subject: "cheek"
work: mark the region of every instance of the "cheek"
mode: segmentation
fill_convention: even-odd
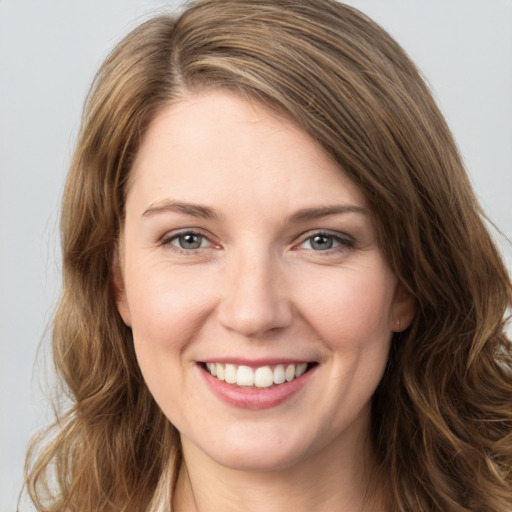
[[[126,286],[135,348],[142,369],[151,365],[163,366],[165,357],[171,358],[185,349],[199,331],[212,307],[211,298],[205,292],[206,282],[200,272],[173,271],[170,266],[156,265],[143,270],[133,268]]]
[[[180,425],[185,414],[182,404],[193,400],[192,389],[187,383],[190,376],[189,368],[192,363],[187,356],[187,348],[197,337],[207,318],[207,311],[211,309],[211,301],[205,293],[200,276],[183,275],[183,272],[171,272],[168,267],[162,268],[157,267],[143,272],[134,269],[127,285],[127,292],[132,321],[132,328],[136,357],[144,379],[155,400],[173,424]]]
[[[373,272],[364,272],[359,269],[341,269],[336,273],[331,273],[328,279],[313,279],[308,286],[304,285],[303,313],[308,321],[329,345],[369,345],[389,340],[391,333],[390,320],[394,288],[394,279],[391,273],[384,268],[377,267]]]

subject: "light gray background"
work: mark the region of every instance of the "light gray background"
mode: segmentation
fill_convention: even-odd
[[[37,348],[51,318],[59,288],[58,204],[79,121],[82,103],[95,71],[107,53],[126,31],[165,5],[169,9],[181,3],[152,0],[0,0],[0,512],[14,511],[17,495],[21,486],[24,453],[29,437],[51,417],[39,385],[44,373],[40,364],[35,365]],[[477,193],[490,216],[506,237],[512,236],[512,0],[352,0],[352,4],[366,12],[391,32],[410,54],[427,76],[460,146]],[[499,244],[512,268],[512,250],[504,236],[497,234]]]

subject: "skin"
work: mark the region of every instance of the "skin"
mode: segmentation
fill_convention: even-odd
[[[379,250],[369,209],[359,189],[307,134],[266,107],[220,90],[191,94],[160,112],[148,129],[133,167],[119,249],[119,267],[116,274],[119,313],[132,330],[138,360],[149,389],[168,418],[181,433],[184,459],[172,510],[201,511],[378,510],[382,490],[370,477],[374,462],[368,440],[371,397],[385,369],[392,332],[407,328],[414,314],[411,300],[402,290]],[[223,361],[226,357],[252,361],[290,359],[317,363],[299,391],[277,406],[257,410],[238,407],[217,398],[207,386],[201,361]],[[185,233],[194,234],[199,248],[182,247]]]

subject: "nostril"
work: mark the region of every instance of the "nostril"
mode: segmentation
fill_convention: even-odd
[[[222,285],[221,299],[218,305],[218,317],[221,324],[226,328],[247,337],[259,337],[271,330],[281,329],[290,325],[293,317],[290,302],[283,284],[283,280],[275,263],[268,258],[268,247],[260,247],[253,246],[246,247],[235,256],[236,260],[229,268],[229,273]]]

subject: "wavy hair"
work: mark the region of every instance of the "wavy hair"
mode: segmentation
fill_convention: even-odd
[[[93,512],[162,510],[169,497],[181,458],[179,435],[152,399],[137,365],[131,333],[117,313],[112,273],[131,165],[149,123],[164,106],[180,100],[181,93],[219,88],[260,101],[288,117],[316,140],[362,190],[372,211],[381,249],[394,274],[415,299],[416,311],[411,328],[394,336],[388,367],[372,401],[372,440],[381,468],[389,483],[391,510],[399,512],[510,512],[512,500],[512,349],[504,333],[505,314],[512,301],[512,290],[509,276],[485,226],[485,218],[473,194],[453,137],[420,74],[401,47],[381,28],[356,9],[330,0],[201,0],[191,4],[180,16],[162,15],[143,23],[120,42],[99,70],[85,106],[80,134],[67,180],[62,207],[63,291],[52,329],[53,358],[72,405],[58,415],[55,423],[34,440],[27,456],[27,490],[40,512]]]

